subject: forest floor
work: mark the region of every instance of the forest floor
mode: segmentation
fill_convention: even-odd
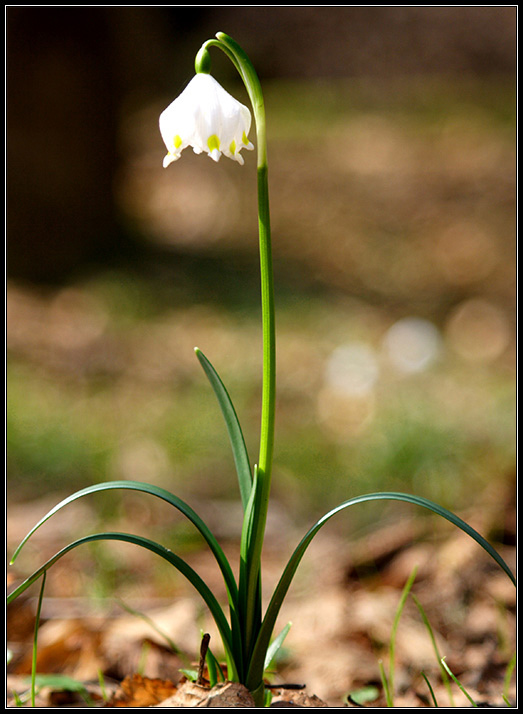
[[[502,707],[516,703],[515,678],[505,681],[515,646],[516,593],[508,578],[481,548],[462,532],[432,519],[404,519],[376,526],[376,530],[350,543],[335,533],[320,534],[306,556],[282,610],[278,627],[293,623],[270,683],[277,685],[303,685],[303,689],[273,689],[273,706],[330,707],[367,706],[375,709],[387,706],[380,677],[380,662],[390,677],[389,650],[395,616],[403,588],[414,568],[418,569],[411,593],[422,606],[432,628],[440,655],[477,706]],[[64,567],[59,562],[50,572],[39,634],[37,707],[83,707],[87,700],[91,706],[122,707],[163,706],[198,706],[191,703],[169,705],[169,698],[183,690],[181,668],[198,665],[200,630],[211,632],[211,648],[218,640],[196,596],[181,583],[175,584],[173,599],[146,597],[138,602],[130,588],[126,605],[113,598],[85,598],[85,581],[81,571],[89,561],[70,561]],[[438,706],[470,707],[471,703],[455,683],[445,688],[430,635],[411,596],[407,598],[395,637],[394,707],[434,707],[427,680],[431,686]],[[15,601],[7,610],[8,647],[12,655],[7,677],[7,706],[16,706],[15,693],[27,703],[37,589]],[[485,495],[474,511],[462,515],[481,532],[488,534],[512,569],[515,565],[515,506],[512,492],[508,492],[500,515],[500,501]],[[264,561],[264,583],[274,585],[285,562],[282,552],[292,534],[282,533],[267,540]],[[222,590],[207,552],[197,549],[185,556],[217,593]],[[68,520],[35,541],[40,559],[60,548]],[[15,542],[31,518],[27,504],[10,508],[9,540]],[[140,558],[125,551],[136,581],[145,573]],[[18,561],[14,574],[10,574],[9,589],[21,580]],[[249,703],[214,703],[199,706],[246,707]],[[73,511],[70,519],[86,517],[86,510]],[[235,547],[224,546],[228,556],[234,557]]]

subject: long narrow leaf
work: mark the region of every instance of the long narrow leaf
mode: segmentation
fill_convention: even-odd
[[[102,491],[119,489],[140,491],[157,497],[167,502],[179,510],[192,522],[208,544],[215,557],[222,572],[231,603],[236,611],[238,598],[237,585],[231,567],[217,540],[204,522],[189,505],[175,495],[164,489],[153,485],[140,482],[123,480],[95,484],[78,491],[64,499],[48,512],[28,533],[17,548],[10,562],[13,564],[26,542],[44,523],[65,506],[82,497]]]
[[[258,489],[258,473],[256,465],[254,471],[254,477],[250,495],[245,507],[240,543],[240,558],[239,581],[239,596],[240,610],[243,618],[246,611],[247,582],[249,569],[249,559],[251,539],[253,524],[254,509],[256,496]]]
[[[208,378],[215,393],[225,421],[232,448],[238,479],[241,499],[244,510],[246,509],[251,490],[252,477],[247,450],[238,418],[231,399],[220,377],[210,362],[199,349],[195,348],[196,355],[204,371]]]
[[[244,641],[244,650],[248,657],[261,625],[261,576],[259,559],[253,557],[254,544],[252,539],[256,529],[256,518],[260,515],[256,508],[261,488],[261,484],[258,478],[258,470],[256,465],[254,471],[254,478],[250,496],[245,511],[241,537],[240,552],[239,592],[240,616],[243,625]]]
[[[16,550],[11,560],[11,565],[15,561],[24,545],[37,529],[61,509],[70,503],[84,496],[103,491],[118,489],[140,491],[160,498],[176,508],[191,521],[206,541],[215,557],[222,573],[225,583],[229,601],[234,645],[240,659],[241,643],[241,630],[238,612],[238,588],[230,565],[217,540],[204,522],[187,503],[165,489],[149,484],[133,481],[126,481],[122,480],[95,484],[68,496],[47,513],[29,532],[24,538]]]
[[[446,509],[425,498],[399,492],[379,492],[359,496],[344,502],[323,516],[306,534],[293,553],[285,568],[267,609],[252,656],[250,668],[247,678],[247,685],[251,690],[259,685],[262,676],[265,653],[280,609],[298,566],[311,541],[318,532],[333,516],[352,505],[379,500],[392,500],[405,502],[423,507],[445,518],[469,535],[495,560],[515,584],[515,578],[507,564],[488,542],[474,529],[460,518]]]
[[[237,671],[231,630],[221,607],[210,589],[197,573],[181,558],[171,551],[160,544],[138,535],[115,532],[103,532],[83,537],[69,544],[52,557],[21,584],[8,596],[7,602],[10,603],[30,586],[64,555],[80,545],[101,540],[114,540],[126,542],[142,547],[162,557],[182,573],[197,590],[210,610],[221,636],[229,664],[232,670],[232,676],[237,677]]]

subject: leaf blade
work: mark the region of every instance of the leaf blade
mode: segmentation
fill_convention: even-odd
[[[252,476],[249,459],[245,442],[238,417],[229,394],[217,372],[206,356],[196,347],[195,353],[215,393],[225,421],[233,453],[238,479],[241,499],[244,510],[246,509],[251,490]]]
[[[88,543],[101,540],[117,540],[140,546],[160,556],[172,565],[187,578],[199,593],[209,609],[220,633],[227,657],[235,676],[237,676],[237,667],[231,630],[224,613],[216,598],[208,586],[196,572],[185,561],[170,550],[158,543],[141,536],[127,533],[113,532],[103,532],[85,536],[69,544],[60,550],[8,595],[7,604],[11,602],[29,587],[53,565],[61,558],[76,547]]]
[[[241,645],[241,630],[238,609],[238,589],[232,569],[224,553],[215,537],[205,523],[187,503],[165,489],[149,484],[133,481],[113,481],[93,485],[80,490],[64,499],[38,521],[19,544],[10,562],[13,564],[24,545],[33,534],[39,528],[57,512],[70,503],[84,496],[108,490],[120,489],[140,491],[157,497],[171,504],[190,520],[207,542],[216,559],[223,576],[229,601],[234,642],[236,650],[240,653]]]
[[[108,490],[115,490],[119,489],[140,491],[157,497],[169,503],[176,508],[191,521],[206,541],[217,560],[228,588],[237,601],[237,586],[229,563],[218,542],[206,524],[187,503],[165,489],[153,485],[135,481],[122,481],[106,482],[92,485],[78,491],[65,498],[44,515],[27,534],[16,549],[9,564],[13,564],[27,541],[43,524],[65,506],[85,496]]]
[[[274,659],[281,648],[286,637],[292,625],[292,622],[289,622],[283,629],[280,633],[272,642],[267,650],[267,651],[264,663],[264,671],[268,669]]]
[[[358,496],[342,503],[327,513],[312,526],[300,542],[289,560],[277,585],[266,611],[253,652],[247,679],[247,686],[251,689],[259,685],[263,672],[262,666],[269,641],[277,616],[297,568],[308,546],[316,534],[333,516],[352,505],[377,500],[390,500],[401,501],[421,506],[436,513],[457,526],[471,537],[496,561],[515,585],[515,578],[507,564],[488,542],[479,533],[460,518],[446,509],[422,497],[399,492],[378,492]]]

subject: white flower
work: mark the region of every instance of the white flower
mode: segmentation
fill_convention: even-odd
[[[244,160],[240,153],[242,148],[250,150],[254,147],[247,137],[251,123],[251,114],[248,108],[232,97],[210,74],[197,73],[180,96],[171,103],[162,113],[159,120],[161,134],[168,151],[163,163],[164,167],[177,160],[184,148],[190,145],[197,154],[205,151],[214,161],[218,161],[222,153],[243,165]]]

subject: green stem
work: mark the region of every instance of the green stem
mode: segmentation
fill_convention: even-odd
[[[273,276],[269,201],[265,108],[260,82],[253,66],[248,57],[238,44],[224,33],[217,33],[216,37],[227,49],[245,84],[253,109],[256,127],[257,145],[258,217],[263,341],[263,376],[260,445],[258,468],[258,479],[259,489],[256,496],[247,571],[246,596],[246,641],[248,650],[259,629],[259,599],[261,556],[266,524],[271,484],[274,441],[276,370],[274,290]]]
[[[230,58],[242,78],[252,105],[256,127],[257,149],[258,213],[263,343],[263,376],[260,445],[258,468],[258,485],[256,494],[249,547],[249,556],[246,571],[246,583],[240,583],[246,588],[245,632],[247,655],[261,625],[259,605],[261,554],[265,531],[271,484],[273,451],[274,445],[275,395],[276,388],[275,373],[276,366],[274,293],[269,202],[265,108],[260,82],[251,61],[241,47],[231,38],[223,33],[216,33],[217,40],[208,40],[201,48],[196,59],[196,71],[209,72],[208,47],[217,46]]]
[[[267,166],[258,166],[259,249],[260,253],[263,341],[263,382],[260,445],[258,468],[258,493],[256,494],[249,556],[247,589],[246,632],[247,648],[251,646],[253,640],[257,635],[261,621],[255,623],[260,582],[261,558],[268,508],[271,484],[274,439],[275,401],[275,338],[274,297],[268,197]]]

